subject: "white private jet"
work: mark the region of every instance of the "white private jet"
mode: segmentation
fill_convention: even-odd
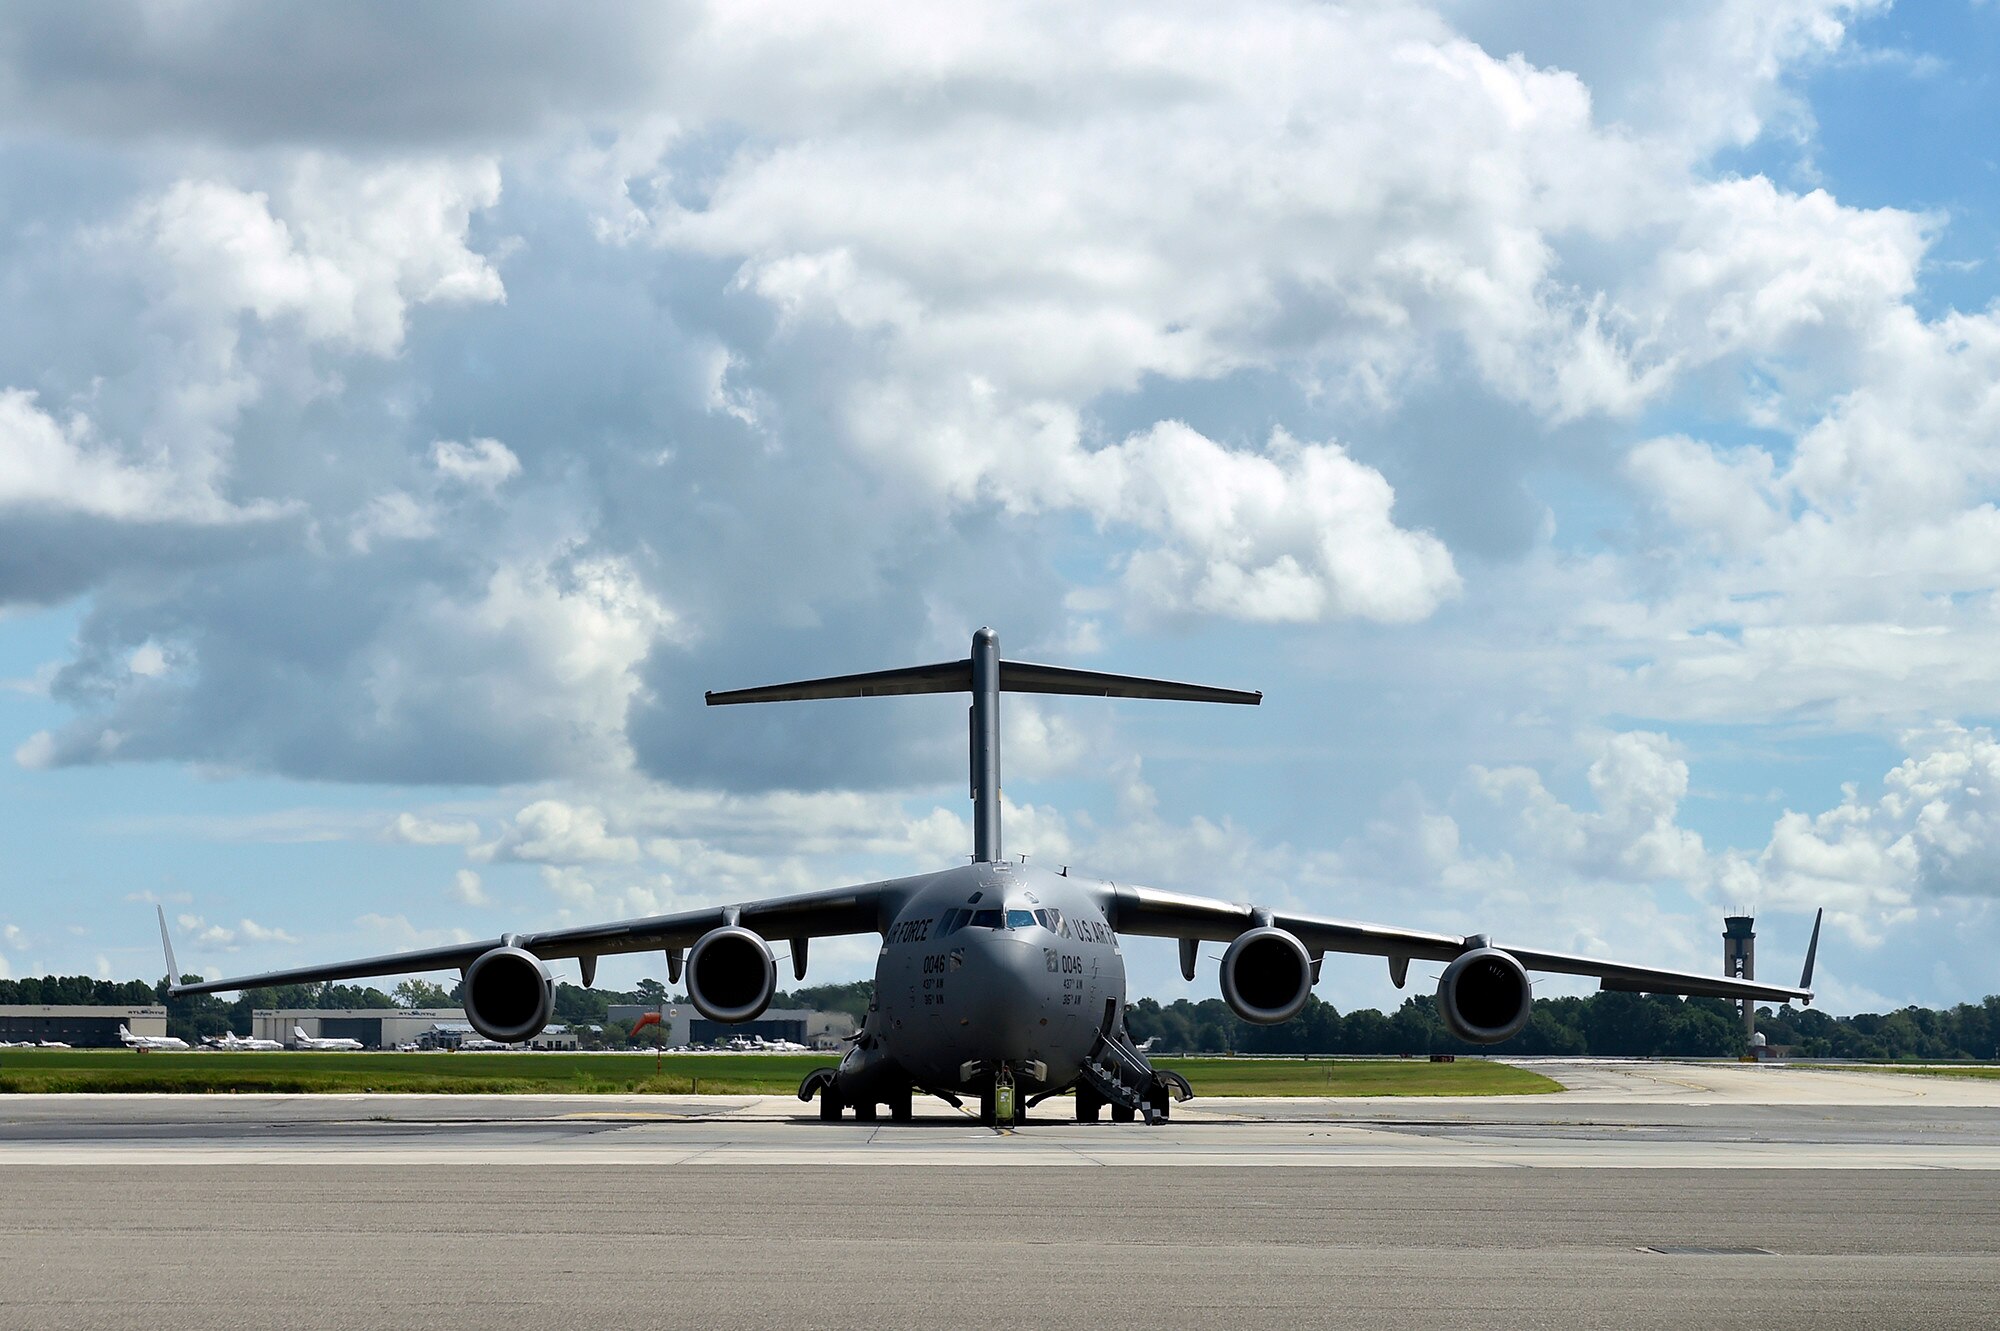
[[[223,1051],[282,1051],[285,1047],[282,1042],[254,1037],[240,1037],[231,1032],[226,1032],[216,1036],[203,1037],[202,1044],[212,1049]]]
[[[760,1051],[783,1052],[811,1052],[808,1045],[784,1039],[768,1039],[752,1036],[752,1047]]]
[[[121,1024],[118,1032],[121,1042],[128,1048],[143,1052],[148,1051],[164,1051],[185,1050],[189,1048],[187,1042],[177,1037],[169,1036],[138,1036],[130,1032],[128,1027]]]
[[[57,1041],[41,1040],[36,1042],[36,1047],[40,1048],[61,1049],[68,1049],[72,1047],[68,1042]]]
[[[302,1026],[295,1025],[292,1035],[292,1046],[298,1049],[324,1051],[360,1051],[365,1047],[359,1040],[341,1037],[324,1038],[312,1037],[305,1033]]]

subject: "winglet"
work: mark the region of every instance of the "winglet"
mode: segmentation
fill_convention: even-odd
[[[167,969],[168,989],[170,995],[177,994],[180,984],[180,972],[177,966],[164,913],[164,906],[156,906]]]
[[[1810,991],[1816,958],[1816,954],[1824,912],[1822,907],[1817,911],[1801,978],[1799,988]]]

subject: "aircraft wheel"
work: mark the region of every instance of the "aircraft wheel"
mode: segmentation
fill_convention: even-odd
[[[892,1121],[906,1123],[913,1119],[913,1092],[907,1088],[893,1094],[889,1102],[890,1114]]]
[[[979,1095],[979,1121],[983,1126],[992,1127],[998,1126],[996,1097],[990,1088]]]
[[[857,1102],[853,1107],[854,1116],[857,1122],[877,1122],[877,1106],[873,1101],[865,1103]]]
[[[1136,1115],[1133,1108],[1123,1105],[1111,1105],[1113,1122],[1133,1122]]]
[[[821,1120],[827,1122],[836,1122],[840,1120],[843,1106],[840,1097],[828,1086],[821,1091],[819,1110]]]
[[[1080,1081],[1075,1088],[1075,1117],[1078,1122],[1098,1122],[1104,1101],[1094,1088]]]

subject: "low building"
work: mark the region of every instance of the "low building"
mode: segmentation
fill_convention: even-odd
[[[661,1014],[665,1043],[670,1046],[697,1044],[722,1044],[735,1037],[788,1041],[816,1049],[836,1049],[859,1028],[852,1014],[801,1009],[769,1009],[756,1020],[732,1024],[717,1022],[701,1016],[690,1003],[669,1003]],[[662,1011],[654,1005],[616,1004],[608,1006],[607,1020],[629,1027],[644,1015]]]
[[[440,1024],[462,1025],[467,1021],[462,1009],[365,1008],[361,1009],[253,1009],[250,1035],[257,1038],[291,1042],[296,1027],[312,1038],[353,1038],[369,1049],[395,1049],[398,1045],[417,1044],[421,1036]]]
[[[121,1025],[137,1036],[165,1036],[167,1032],[167,1010],[161,1005],[9,1005],[0,1007],[0,1041],[19,1043],[25,1041],[60,1043],[79,1048],[122,1048],[118,1030]]]
[[[551,1025],[525,1043],[528,1049],[550,1051],[576,1051],[580,1046],[580,1037],[583,1029],[566,1025]]]

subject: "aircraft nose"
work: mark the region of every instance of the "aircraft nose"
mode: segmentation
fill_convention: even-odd
[[[965,1016],[990,1058],[1026,1059],[1039,1044],[1038,1019],[1043,1016],[1047,970],[1043,949],[1014,932],[969,929],[959,989],[966,997]]]

